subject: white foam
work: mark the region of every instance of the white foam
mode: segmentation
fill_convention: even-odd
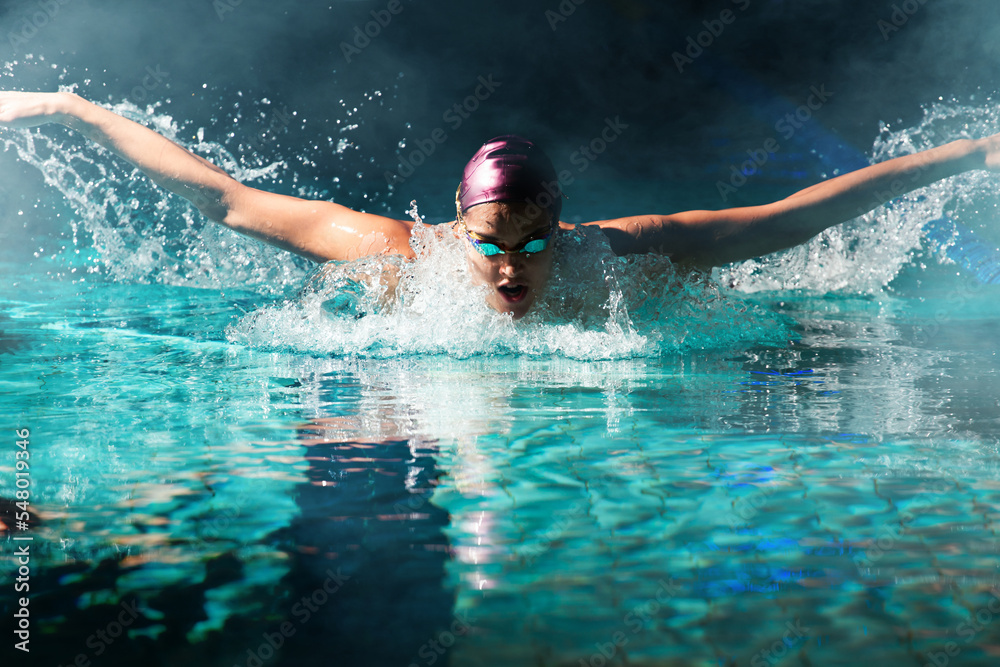
[[[747,309],[754,309],[742,300],[729,298],[710,281],[682,281],[665,258],[646,256],[630,258],[614,257],[601,231],[584,228],[559,235],[550,287],[532,312],[518,322],[487,307],[484,288],[474,287],[467,269],[463,244],[447,230],[417,223],[412,242],[418,259],[409,262],[397,257],[369,258],[349,263],[331,263],[319,269],[301,293],[283,303],[258,309],[227,329],[228,340],[256,347],[341,356],[389,357],[414,354],[445,354],[455,357],[504,354],[538,356],[557,355],[580,360],[616,359],[649,356],[696,347],[724,345],[777,329],[773,316],[747,323]],[[399,274],[398,288],[390,297],[383,276]]]
[[[928,242],[924,227],[927,222],[960,211],[959,222],[973,229],[982,222],[980,210],[997,211],[996,176],[980,170],[954,177],[910,193],[853,221],[826,231],[803,246],[755,260],[740,263],[717,271],[718,279],[746,293],[779,290],[803,290],[820,293],[877,294],[889,286],[903,268],[911,264],[916,255],[926,250],[939,251],[944,249]],[[880,162],[937,146],[957,139],[984,137],[1000,131],[1000,106],[990,101],[980,107],[942,102],[925,109],[924,118],[915,127],[892,130],[885,124],[873,147],[873,162]],[[939,261],[947,261],[943,252],[937,252]]]
[[[553,355],[583,360],[644,357],[700,348],[727,348],[741,343],[784,344],[790,336],[789,323],[745,294],[801,290],[810,293],[878,294],[889,288],[902,270],[930,257],[946,263],[948,244],[928,241],[925,222],[946,215],[974,231],[991,232],[1000,203],[995,174],[972,172],[926,187],[845,225],[830,229],[802,247],[718,270],[710,276],[679,276],[668,260],[651,255],[615,258],[602,234],[589,229],[559,235],[550,288],[528,316],[517,322],[486,307],[483,288],[473,287],[464,261],[465,248],[450,234],[434,234],[435,227],[418,224],[412,241],[419,259],[373,258],[314,269],[307,262],[206,221],[187,202],[155,187],[144,175],[79,137],[46,129],[0,131],[0,141],[37,170],[74,207],[73,242],[59,260],[118,281],[216,288],[248,288],[265,295],[298,295],[240,318],[228,328],[228,339],[254,347],[336,356],[389,357],[442,354],[462,358],[479,355]],[[1000,130],[1000,106],[989,100],[978,106],[943,101],[928,108],[917,126],[896,129],[885,126],[873,146],[873,161],[881,161],[961,138],[983,137]],[[178,125],[169,114],[123,102],[109,107],[208,157],[243,182],[259,182],[263,188],[293,176],[276,143],[271,159],[238,160],[222,143],[205,140],[206,132]],[[386,271],[399,276],[399,287],[391,297],[381,278]],[[351,142],[348,126],[337,140]],[[318,195],[300,186],[300,196]],[[92,252],[73,252],[92,245]]]
[[[157,283],[195,287],[252,287],[262,292],[279,293],[302,280],[307,263],[257,241],[249,239],[205,220],[191,204],[157,187],[139,171],[78,136],[61,133],[50,128],[0,131],[0,140],[6,149],[14,149],[22,161],[37,168],[47,184],[58,190],[75,212],[70,224],[72,245],[60,260],[69,263],[81,261],[71,251],[91,244],[96,252],[85,255],[86,272],[104,274],[117,281],[136,283]],[[242,182],[271,177],[287,166],[281,160],[261,167],[243,167],[220,143],[185,140],[173,118],[149,108],[142,110],[128,101],[108,106],[114,112],[147,125],[177,143],[206,156]]]

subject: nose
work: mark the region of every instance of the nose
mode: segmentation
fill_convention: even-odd
[[[507,253],[500,256],[500,262],[499,271],[502,276],[509,279],[514,277],[519,271],[521,264],[521,259],[520,254],[513,254]]]

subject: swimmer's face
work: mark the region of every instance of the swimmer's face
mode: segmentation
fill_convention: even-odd
[[[554,240],[559,229],[552,228],[548,211],[520,203],[499,202],[475,205],[463,214],[465,227],[474,238],[497,245],[505,249],[518,249],[551,233],[544,251],[534,253],[515,252],[484,256],[468,241],[460,223],[457,230],[466,246],[469,270],[474,283],[489,287],[487,303],[498,312],[509,313],[516,319],[526,314],[547,285],[552,265]]]

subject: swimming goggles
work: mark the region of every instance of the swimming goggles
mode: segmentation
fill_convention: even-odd
[[[460,223],[467,239],[479,254],[487,257],[502,254],[513,254],[517,253],[534,254],[544,251],[547,247],[554,230],[552,225],[544,236],[526,241],[513,248],[507,248],[499,244],[482,239],[474,232],[468,231],[464,219],[460,218]]]

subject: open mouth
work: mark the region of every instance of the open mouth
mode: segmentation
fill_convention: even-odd
[[[509,284],[498,286],[498,290],[502,298],[508,303],[517,303],[524,299],[528,289],[525,285]]]

